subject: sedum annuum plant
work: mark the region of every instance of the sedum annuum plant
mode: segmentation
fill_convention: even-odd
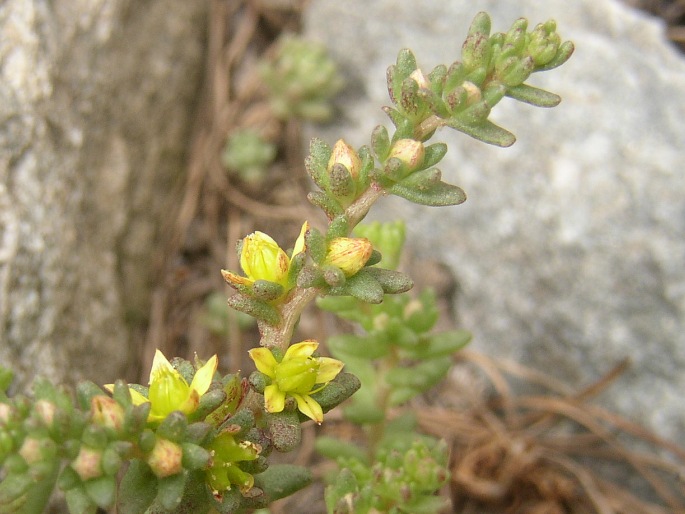
[[[256,319],[262,338],[249,353],[257,369],[247,377],[221,371],[216,356],[192,362],[156,353],[148,385],[80,383],[75,396],[43,379],[36,379],[31,395],[8,395],[12,371],[0,370],[0,513],[43,513],[55,487],[64,492],[69,513],[84,514],[113,509],[120,514],[249,512],[306,486],[313,476],[306,467],[270,463],[271,452],[289,452],[299,446],[303,422],[323,423],[326,413],[362,389],[345,408],[345,416],[364,427],[369,440],[360,447],[323,439],[318,450],[337,460],[339,467],[325,495],[328,512],[434,512],[445,504],[435,493],[448,480],[445,444],[416,434],[411,415],[390,420],[389,413],[438,383],[449,370],[450,356],[469,340],[463,330],[437,334],[431,331],[437,315],[430,291],[413,298],[401,294],[412,288],[412,279],[395,269],[404,231],[399,225],[359,227],[377,199],[389,193],[426,206],[460,205],[467,197],[459,187],[444,182],[437,166],[448,149],[443,142],[429,142],[440,128],[449,127],[490,144],[509,146],[515,137],[489,120],[491,109],[505,97],[544,107],[556,106],[560,97],[525,83],[531,74],[556,68],[570,57],[574,45],[561,41],[552,20],[529,29],[526,20],[517,20],[508,32],[491,34],[489,15],[480,12],[471,24],[459,61],[424,72],[410,50],[402,50],[386,75],[392,105],[384,108],[394,128],[378,126],[371,133],[370,145],[355,149],[341,139],[332,146],[318,139],[312,140],[305,167],[317,188],[307,199],[327,216],[323,230],[305,221],[290,252],[268,235],[257,231],[238,243],[241,270],[222,270],[223,278],[236,291],[228,300],[229,306]],[[317,298],[323,308],[361,324],[363,333],[338,335],[329,341],[330,358],[321,354],[318,341],[293,342],[295,328],[305,307]],[[308,66],[287,65],[288,74]]]

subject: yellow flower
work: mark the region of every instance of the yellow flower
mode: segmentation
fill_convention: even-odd
[[[305,247],[304,237],[310,225],[305,222],[296,241],[292,257],[288,257],[284,250],[267,234],[257,231],[245,237],[242,242],[242,248],[240,258],[240,264],[246,276],[241,276],[225,269],[221,271],[223,277],[231,286],[252,286],[256,280],[266,280],[280,285],[287,289],[288,285],[288,274],[292,258],[304,251]]]
[[[217,355],[212,356],[195,374],[190,386],[181,375],[170,363],[160,350],[156,350],[150,374],[148,398],[147,398],[136,390],[129,388],[134,406],[148,402],[152,403],[148,419],[149,423],[164,420],[171,412],[180,411],[187,415],[192,413],[197,409],[200,398],[208,390],[218,365]],[[113,392],[113,384],[103,386],[109,391]]]
[[[354,275],[364,266],[371,256],[373,249],[372,243],[367,238],[353,238],[339,237],[332,240],[329,245],[324,263],[340,268],[347,277]]]
[[[292,397],[296,400],[298,408],[302,413],[320,424],[323,420],[323,414],[322,409],[318,402],[311,397],[312,394],[321,390],[338,375],[344,364],[340,360],[324,357],[311,357],[318,347],[318,342],[311,340],[307,340],[290,346],[280,362],[276,360],[271,350],[264,348],[257,348],[250,350],[249,354],[259,371],[271,379],[271,384],[264,389],[265,409],[272,413],[280,412],[284,409],[286,396]]]

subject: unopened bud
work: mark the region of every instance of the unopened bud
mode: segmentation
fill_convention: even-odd
[[[361,160],[355,150],[342,139],[339,139],[335,144],[330,158],[328,164],[327,168],[330,172],[335,164],[342,164],[348,171],[353,179],[356,179],[359,175],[361,167]]]
[[[421,142],[411,139],[400,139],[395,143],[391,149],[388,157],[399,159],[405,166],[408,172],[414,171],[423,163],[425,152],[424,146]]]
[[[18,453],[23,457],[26,463],[30,465],[41,460],[42,460],[41,447],[41,441],[37,439],[30,437],[26,437]]]
[[[124,419],[124,410],[113,398],[99,394],[91,399],[91,413],[93,422],[100,426],[118,431],[121,429]]]
[[[46,400],[38,400],[35,405],[36,412],[43,423],[45,427],[51,427],[53,423],[56,408],[55,404]]]
[[[13,415],[14,410],[13,407],[8,404],[4,403],[0,403],[0,426],[4,426],[8,424]]]
[[[371,256],[373,249],[371,242],[365,238],[349,238],[342,237],[335,238],[330,242],[324,264],[328,264],[340,268],[347,277],[352,276],[362,269]]]
[[[182,470],[182,463],[183,451],[181,446],[166,439],[158,438],[154,447],[148,457],[147,462],[153,472],[158,478],[162,478],[177,474]]]
[[[429,82],[421,70],[417,68],[408,76],[415,81],[420,89],[428,89],[431,87]]]
[[[482,99],[482,94],[481,90],[478,86],[471,82],[465,81],[462,86],[466,92],[466,105],[472,105],[478,102]]]
[[[76,472],[83,482],[103,475],[101,464],[102,458],[102,452],[98,450],[85,446],[81,446],[79,453],[75,460],[71,462],[71,466]]]

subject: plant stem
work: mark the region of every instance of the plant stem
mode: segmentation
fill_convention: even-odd
[[[378,383],[376,391],[376,407],[383,413],[383,417],[382,421],[370,425],[368,433],[368,451],[371,462],[374,462],[378,449],[378,447],[384,438],[388,419],[389,404],[391,389],[385,381],[385,375],[397,365],[399,360],[396,349],[394,347],[390,354],[385,358],[380,361],[378,368]]]
[[[433,114],[417,125],[414,131],[414,136],[416,140],[423,142],[427,137],[430,134],[439,128],[445,126],[444,120]]]
[[[291,343],[294,331],[301,314],[305,308],[321,291],[317,288],[309,288],[303,289],[298,287],[294,289],[287,301],[281,306],[280,313],[283,321],[276,327],[263,322],[258,323],[261,336],[260,345],[272,349],[277,348],[284,352]],[[385,192],[379,184],[372,183],[370,187],[359,196],[346,210],[350,232],[366,215],[372,206]]]
[[[288,301],[282,305],[281,310],[282,322],[277,326],[271,326],[263,322],[258,323],[261,335],[260,345],[271,349],[277,348],[284,352],[291,343],[294,331],[301,314],[306,306],[319,294],[319,289],[315,288],[308,288],[304,289],[297,287],[293,292]]]
[[[385,194],[384,189],[378,184],[374,182],[346,209],[345,214],[348,220],[350,231],[360,222],[361,222],[369,211],[371,207],[379,198]]]

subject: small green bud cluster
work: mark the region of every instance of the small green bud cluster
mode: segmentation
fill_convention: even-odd
[[[261,76],[269,91],[270,104],[276,116],[282,119],[299,118],[314,121],[327,121],[332,115],[331,99],[343,87],[343,82],[338,72],[337,67],[322,45],[292,36],[285,36],[278,43],[273,59],[261,63],[260,70]]]
[[[366,514],[375,512],[428,513],[439,512],[449,506],[449,499],[435,494],[448,480],[449,474],[447,468],[449,451],[446,444],[442,441],[438,442],[420,438],[408,448],[386,449],[379,451],[374,463],[370,465],[366,462],[353,458],[341,458],[338,462],[342,469],[337,475],[334,482],[326,488],[325,499],[328,512],[343,514]]]
[[[505,96],[537,106],[550,107],[557,105],[561,99],[552,93],[524,84],[532,73],[556,68],[568,60],[575,48],[570,41],[562,42],[553,19],[537,25],[532,32],[527,32],[528,22],[524,19],[518,19],[507,33],[490,34],[490,17],[485,13],[480,13],[474,18],[462,48],[462,60],[454,62],[451,66],[439,65],[426,76],[418,69],[414,55],[408,50],[401,51],[396,64],[388,69],[388,89],[395,108],[385,108],[387,113],[403,137],[415,137],[422,141],[431,136],[436,127],[446,125],[485,142],[501,146],[510,146],[515,140],[513,134],[487,120],[493,107]]]
[[[193,512],[205,512],[211,507],[222,513],[262,507],[283,496],[281,485],[286,481],[289,494],[309,483],[312,476],[303,468],[287,467],[284,472],[291,478],[280,477],[278,472],[259,477],[268,467],[266,457],[281,439],[269,424],[258,428],[252,407],[244,400],[248,383],[233,374],[216,377],[189,414],[175,409],[159,421],[151,412],[160,401],[182,401],[188,394],[167,378],[174,372],[177,381],[195,385],[194,376],[207,366],[174,358],[172,368],[151,373],[151,388],[119,382],[107,387],[111,396],[92,382],[82,382],[77,387],[76,401],[66,392],[41,379],[35,381],[32,397],[19,396],[11,398],[0,392],[0,513],[40,514],[44,511],[55,486],[64,491],[69,512],[94,512],[96,508],[110,509],[116,505],[119,512],[170,512],[182,505]],[[163,399],[146,397],[160,383],[171,387]],[[12,377],[6,369],[0,369],[0,380],[6,390]]]
[[[244,182],[254,184],[261,182],[265,177],[266,172],[269,166],[274,160],[277,150],[275,145],[267,141],[256,132],[248,129],[235,131],[228,139],[222,155],[222,162],[228,170],[236,175]]]

